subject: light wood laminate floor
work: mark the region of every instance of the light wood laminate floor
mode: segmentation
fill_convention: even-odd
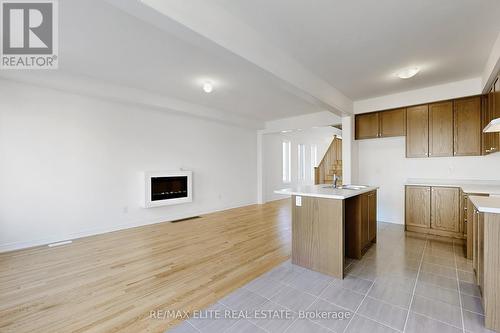
[[[162,332],[177,322],[170,320],[150,319],[150,312],[156,310],[184,310],[201,309],[211,304],[288,259],[290,255],[291,228],[289,199],[261,205],[255,205],[209,214],[200,218],[176,223],[163,223],[79,239],[69,245],[55,248],[41,247],[0,254],[0,332]]]

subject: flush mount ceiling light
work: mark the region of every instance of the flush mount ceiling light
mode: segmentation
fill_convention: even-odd
[[[400,70],[395,75],[401,79],[407,79],[412,77],[416,75],[420,70],[418,67],[411,67]]]
[[[209,81],[207,81],[203,83],[202,86],[203,91],[208,94],[209,92],[210,94],[213,90],[213,83]]]

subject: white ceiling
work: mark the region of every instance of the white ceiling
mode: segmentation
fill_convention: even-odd
[[[494,42],[500,31],[500,0],[421,0],[415,1],[393,0],[358,0],[354,1],[324,0],[307,1],[301,0],[212,0],[251,27],[353,100],[361,99],[430,86],[480,76]],[[405,82],[393,76],[396,70],[412,65],[420,66],[423,70],[415,77]]]
[[[327,110],[342,114],[352,112],[352,101],[474,77],[480,77],[492,46],[500,30],[500,0],[377,0],[342,1],[338,0],[143,0],[65,0],[59,2],[60,32],[60,69],[56,71],[0,71],[0,77],[43,82],[61,77],[58,88],[66,84],[68,76],[82,78],[79,84],[91,86],[90,82],[102,82],[101,96],[111,91],[105,87],[118,86],[144,91],[151,94],[146,97],[163,96],[189,103],[185,104],[169,100],[161,101],[194,109],[192,113],[218,112],[217,119],[233,116],[261,122]],[[422,71],[415,77],[404,82],[393,75],[396,70],[411,65],[422,66]],[[199,79],[210,78],[216,82],[215,92],[209,95],[202,92]],[[74,89],[87,90],[74,83]],[[131,93],[129,99],[138,99]],[[131,90],[122,90],[123,95]]]
[[[60,53],[59,71],[40,71],[0,73],[0,76],[23,79],[50,77],[52,81],[58,76],[66,78],[71,75],[122,86],[141,89],[161,95],[172,97],[192,103],[262,121],[322,111],[323,109],[300,98],[288,91],[288,86],[265,71],[210,41],[197,36],[192,32],[174,22],[169,22],[171,33],[160,29],[101,0],[65,0],[59,2],[59,17]],[[215,80],[215,92],[208,94],[202,92],[200,80],[204,78]],[[161,20],[170,20],[162,15]]]

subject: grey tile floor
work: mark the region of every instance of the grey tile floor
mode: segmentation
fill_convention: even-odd
[[[374,244],[361,260],[348,260],[345,280],[339,280],[292,264],[288,261],[261,276],[212,305],[206,313],[226,313],[231,310],[234,315],[224,318],[190,319],[171,329],[168,333],[227,332],[284,332],[288,333],[305,332],[353,332],[357,333],[400,332],[450,333],[455,332],[492,332],[484,328],[484,314],[478,289],[473,283],[472,262],[463,257],[463,246],[405,234],[401,225],[378,223],[378,243]],[[272,314],[280,318],[256,318],[254,314]],[[304,313],[322,315],[326,317],[303,318]],[[249,314],[248,319],[241,314]]]

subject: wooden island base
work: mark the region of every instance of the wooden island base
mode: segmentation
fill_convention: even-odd
[[[371,243],[376,241],[376,190],[345,199],[335,199],[295,195],[292,196],[292,263],[316,271],[341,279],[344,275],[344,256],[360,259]]]

